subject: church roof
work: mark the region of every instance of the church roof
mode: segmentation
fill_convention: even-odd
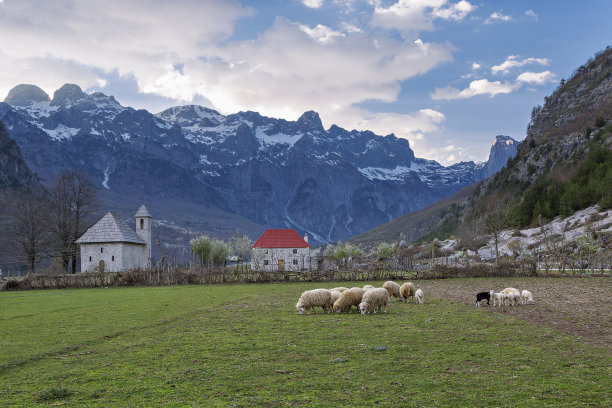
[[[137,235],[135,231],[128,226],[126,222],[111,212],[108,212],[103,218],[85,232],[76,242],[77,244],[97,243],[125,242],[146,245],[145,241],[141,237]]]
[[[135,215],[135,217],[147,217],[152,218],[152,217],[148,211],[144,204],[142,204]]]
[[[293,229],[267,229],[254,244],[252,248],[310,248],[309,244]]]

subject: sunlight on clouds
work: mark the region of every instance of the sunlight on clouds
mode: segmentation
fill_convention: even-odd
[[[545,58],[527,58],[520,61],[519,56],[515,55],[510,55],[502,64],[491,67],[491,72],[494,74],[499,74],[497,73],[505,74],[509,73],[512,68],[524,66],[528,64],[537,64],[545,66],[549,65],[549,60]]]
[[[541,85],[552,82],[555,82],[555,74],[549,71],[545,71],[537,73],[533,72],[525,72],[521,74],[517,77],[517,81],[532,84]]]
[[[323,0],[302,0],[303,5],[310,8],[316,8],[314,9],[320,8],[323,4]]]
[[[532,18],[533,20],[538,21],[538,17],[537,13],[530,9],[523,13],[528,17]]]
[[[506,22],[513,21],[512,17],[508,15],[504,15],[501,11],[497,12],[493,12],[485,21],[484,24],[491,24],[495,22],[496,21]]]
[[[468,87],[462,90],[452,87],[438,88],[431,94],[431,98],[435,100],[443,100],[464,99],[479,95],[487,95],[493,97],[499,94],[508,94],[518,89],[520,86],[506,82],[502,83],[498,81],[491,82],[486,79],[481,79],[479,80],[472,81]]]
[[[446,20],[460,21],[464,18],[477,7],[464,0],[457,3],[453,3],[447,6],[449,0],[399,0],[398,2],[388,7],[384,7],[380,4],[376,4],[371,23],[374,26],[389,29],[396,29],[402,31],[409,31],[413,32],[423,30],[433,30],[433,20],[436,18]]]

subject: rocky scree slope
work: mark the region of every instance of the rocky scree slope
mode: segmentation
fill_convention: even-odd
[[[170,219],[183,207],[201,206],[202,212],[218,214],[199,230],[214,233],[219,226],[213,219],[233,219],[237,230],[249,223],[257,225],[295,228],[301,233],[308,232],[318,243],[342,240],[399,216],[419,209],[481,179],[495,170],[509,153],[502,150],[494,161],[479,164],[464,162],[445,167],[434,161],[416,158],[407,141],[391,135],[380,136],[368,131],[349,131],[334,125],[325,130],[316,112],[306,112],[296,121],[269,118],[250,111],[225,116],[211,109],[193,105],[170,108],[156,115],[120,105],[113,97],[100,93],[86,94],[77,85],[65,84],[50,97],[35,85],[20,85],[11,90],[4,103],[0,103],[0,116],[19,145],[29,166],[45,180],[50,180],[66,169],[77,168],[90,175],[103,197],[112,197],[115,203],[144,194],[149,202],[172,202],[172,211],[159,207],[159,216]]]

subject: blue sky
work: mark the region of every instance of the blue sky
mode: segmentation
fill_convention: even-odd
[[[326,128],[334,124],[350,129],[367,129],[383,135],[391,133],[409,140],[417,155],[449,164],[463,160],[485,161],[494,135],[503,134],[523,140],[532,107],[538,104],[591,55],[611,44],[612,27],[607,20],[612,13],[612,3],[604,0],[564,1],[350,0],[301,0],[245,1],[231,0],[124,1],[66,0],[44,1],[0,0],[0,99],[16,84],[32,82],[51,94],[65,82],[78,83],[85,91],[100,91],[115,96],[122,104],[157,112],[173,105],[194,103],[212,107],[225,114],[252,109],[268,116],[295,120],[304,110],[318,110]]]

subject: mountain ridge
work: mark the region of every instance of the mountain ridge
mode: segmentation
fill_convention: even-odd
[[[379,136],[369,131],[347,130],[335,125],[325,130],[317,112],[308,111],[295,121],[271,118],[249,111],[223,115],[212,109],[196,105],[172,107],[154,115],[146,111],[123,106],[112,97],[99,92],[87,95],[75,84],[65,84],[50,99],[39,87],[20,85],[12,89],[5,103],[0,103],[0,118],[10,124],[10,132],[22,149],[29,165],[44,179],[49,180],[68,168],[77,168],[90,175],[101,192],[114,192],[125,196],[144,195],[153,200],[175,199],[238,216],[260,225],[295,228],[322,243],[342,240],[399,216],[419,209],[483,178],[488,170],[487,163],[460,162],[446,168],[435,161],[416,158],[407,140],[391,135]]]

